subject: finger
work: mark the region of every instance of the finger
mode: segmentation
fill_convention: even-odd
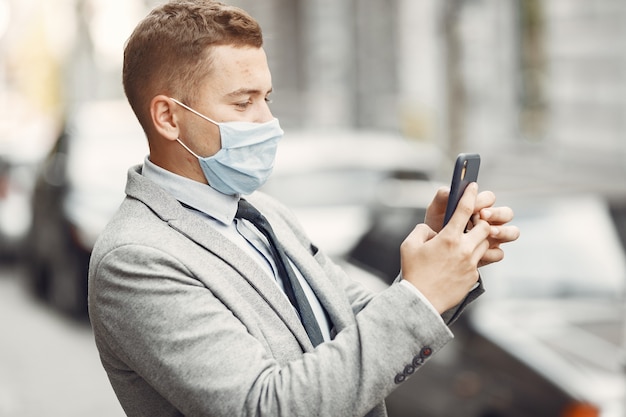
[[[436,212],[445,211],[450,192],[450,188],[446,186],[441,186],[443,187],[438,188],[436,192],[435,196],[429,206],[429,208],[433,208]]]
[[[499,243],[497,244],[503,243],[510,242],[514,241],[518,239],[520,235],[520,231],[518,227],[510,225],[512,226],[491,226],[492,230],[490,237],[493,241]]]
[[[496,229],[500,232],[496,234],[494,239],[494,233],[492,233],[488,240],[489,240],[490,244],[489,248],[479,262],[479,266],[483,266],[500,261],[504,258],[504,252],[500,247],[501,244],[514,241],[518,239],[520,235],[519,229],[515,226],[491,226],[491,230]]]
[[[472,261],[478,266],[480,266],[482,261],[490,250],[492,250],[490,241],[485,238],[485,239],[478,241],[472,255]]]
[[[477,265],[481,266],[485,266],[494,263],[499,262],[504,259],[504,252],[501,248],[497,247],[492,247],[487,250],[484,254]]]
[[[449,222],[446,228],[449,228],[455,232],[460,233],[464,232],[469,221],[474,211],[475,203],[477,195],[477,191],[478,187],[476,183],[470,183],[465,190],[458,204],[456,209]]]
[[[406,247],[412,248],[420,245],[428,241],[433,238],[436,234],[430,227],[423,223],[417,225],[409,234],[402,244]]]
[[[442,225],[446,207],[450,192],[449,187],[440,187],[437,191],[434,198],[430,204],[428,205],[425,217],[424,222],[437,232],[441,230],[441,225]]]
[[[470,244],[477,248],[485,243],[486,243],[486,250],[491,246],[490,239],[491,234],[495,232],[495,226],[492,226],[487,222],[483,220],[478,220],[473,226],[466,234]],[[497,242],[493,244],[499,244]]]
[[[421,223],[423,224],[418,224],[414,229],[414,231],[420,241],[425,242],[433,238],[436,234],[430,227],[425,224]]]
[[[502,207],[493,207],[485,208],[481,209],[479,214],[482,219],[487,221],[493,225],[500,225],[505,224],[513,220],[514,216],[513,210],[509,207],[504,206]]]
[[[490,191],[481,191],[477,196],[475,206],[475,211],[479,211],[486,208],[491,207],[495,204],[496,198],[494,193]]]
[[[480,219],[481,221],[480,216],[479,214],[473,214],[470,219],[466,227],[466,231],[468,231],[472,229],[475,223],[476,224]]]

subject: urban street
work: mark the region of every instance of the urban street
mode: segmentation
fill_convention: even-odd
[[[22,284],[24,274],[17,266],[0,266],[0,332],[2,340],[0,349],[0,416],[5,417],[72,417],[76,416],[107,417],[124,416],[101,365],[88,323],[69,320],[33,298]]]

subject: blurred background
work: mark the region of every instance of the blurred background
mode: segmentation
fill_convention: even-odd
[[[398,245],[422,216],[437,187],[449,182],[454,158],[459,152],[476,152],[482,155],[480,187],[496,191],[500,203],[514,207],[523,238],[508,248],[506,261],[483,270],[487,294],[452,328],[457,338],[388,399],[390,417],[626,416],[626,382],[624,378],[624,299],[626,220],[626,1],[606,0],[232,0],[261,21],[273,80],[272,109],[287,132],[279,151],[275,173],[264,189],[292,207],[316,241],[355,277],[376,291],[387,287],[398,273]],[[0,0],[0,391],[0,416],[123,416],[99,362],[86,317],[86,271],[92,244],[122,199],[127,167],[142,161],[148,150],[145,138],[124,100],[121,82],[122,47],[136,24],[159,0]]]

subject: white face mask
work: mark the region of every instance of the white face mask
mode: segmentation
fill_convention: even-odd
[[[272,172],[278,143],[284,133],[276,118],[264,123],[243,122],[239,121],[219,123],[200,113],[175,99],[171,98],[177,104],[208,121],[218,126],[221,138],[221,148],[216,154],[209,157],[201,157],[188,148],[178,137],[177,140],[183,147],[198,159],[204,174],[210,186],[227,195],[250,194],[264,184]]]

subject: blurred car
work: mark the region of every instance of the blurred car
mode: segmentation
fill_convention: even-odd
[[[608,199],[609,203],[611,216],[613,220],[618,234],[623,247],[626,251],[626,194],[621,196],[613,196]]]
[[[0,158],[0,256],[5,260],[13,260],[23,252],[22,247],[31,224],[30,211],[30,202],[34,173],[32,165],[19,163],[3,154]]]
[[[25,241],[31,226],[31,201],[35,180],[37,165],[42,162],[54,139],[50,133],[53,129],[51,120],[30,112],[22,100],[12,97],[16,102],[11,111],[5,112],[0,120],[0,259],[14,261],[23,254]]]
[[[86,316],[88,261],[95,240],[123,199],[127,169],[132,165],[142,163],[149,150],[144,133],[126,101],[101,101],[84,103],[71,112],[65,127],[39,170],[33,195],[32,224],[27,242],[27,267],[30,284],[35,293],[47,300],[58,310],[77,316]]]
[[[346,253],[370,227],[372,211],[381,188],[388,188],[387,183],[391,181],[417,180],[428,189],[429,198],[434,195],[434,189],[429,180],[438,168],[441,154],[432,144],[414,141],[392,133],[373,131],[329,130],[311,130],[307,131],[288,131],[279,145],[274,171],[262,190],[273,196],[293,210],[312,240],[329,255],[339,259]]]
[[[626,259],[605,201],[596,195],[522,199],[509,204],[517,211],[515,222],[523,232],[520,240],[507,246],[505,261],[483,268],[482,275],[487,291],[452,327],[456,338],[425,366],[387,399],[390,417],[426,416],[431,417],[457,416],[470,417],[563,417],[586,416],[616,417],[625,415],[624,346],[624,284],[626,277]],[[371,276],[365,279],[374,288],[382,289],[398,275],[399,245],[416,222],[423,218],[424,206],[404,199],[397,204],[387,198],[379,208],[372,227],[347,255],[349,270],[357,278],[373,274],[379,278],[377,285]],[[395,191],[400,195],[412,195],[405,182],[403,192]]]

